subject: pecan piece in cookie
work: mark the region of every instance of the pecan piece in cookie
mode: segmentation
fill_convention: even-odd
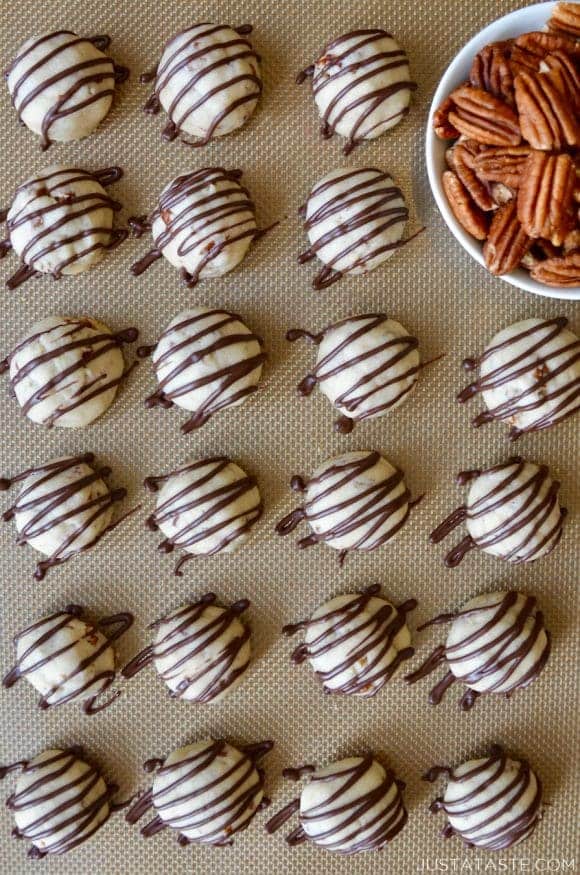
[[[551,17],[548,22],[549,29],[569,34],[575,38],[580,39],[580,4],[576,2],[559,2],[553,11]]]
[[[446,98],[433,115],[433,128],[437,137],[441,139],[454,139],[460,136],[460,132],[449,122],[449,113],[453,108],[453,104],[450,98]]]
[[[474,203],[465,187],[456,174],[451,171],[444,171],[442,178],[442,184],[450,206],[454,215],[462,227],[472,236],[480,240],[485,240],[488,228],[488,220],[486,214]]]
[[[539,151],[533,151],[527,160],[522,172],[522,176],[517,199],[517,213],[523,228],[530,237],[548,239],[556,246],[562,245],[567,234],[574,227],[574,189],[576,178],[575,165],[568,154],[552,155]]]
[[[449,122],[463,134],[479,143],[486,145],[518,145],[521,140],[520,129],[517,114],[507,103],[482,89],[464,85],[456,89],[449,97],[455,106],[449,113]]]
[[[499,182],[511,188],[518,188],[522,169],[531,151],[530,147],[523,145],[518,146],[496,147],[485,150],[476,156],[473,163],[473,169],[481,179],[490,182]]]
[[[475,160],[477,156],[471,152],[468,145],[460,143],[454,148],[453,157],[453,164],[454,170],[475,203],[478,207],[484,211],[489,211],[495,209],[496,205],[492,198],[488,189],[484,183],[479,179],[473,169]]]
[[[517,206],[514,199],[498,209],[494,215],[489,231],[488,237],[483,247],[483,253],[486,265],[492,274],[499,275],[508,273],[517,267],[520,263],[531,245],[531,240],[522,228],[517,216]]]
[[[469,77],[471,85],[490,93],[512,105],[514,101],[513,76],[504,47],[498,44],[491,44],[483,48],[475,57],[472,64]]]
[[[538,281],[549,286],[560,287],[571,287],[580,286],[580,251],[576,251],[562,257],[558,257],[547,259],[541,262],[534,267],[531,272],[531,276]]]
[[[576,146],[580,141],[579,123],[573,106],[563,93],[559,90],[547,74],[522,72],[515,79],[516,104],[519,112],[522,135],[533,148],[543,150],[557,150],[570,146]]]

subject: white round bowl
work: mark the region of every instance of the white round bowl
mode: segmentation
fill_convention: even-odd
[[[487,44],[515,37],[523,33],[543,29],[551,15],[556,2],[542,2],[515,11],[491,23],[469,41],[453,60],[443,75],[434,96],[429,113],[426,138],[426,162],[429,181],[437,205],[448,227],[467,252],[485,269],[481,243],[470,236],[460,225],[450,209],[442,184],[442,174],[447,168],[445,154],[450,142],[439,139],[434,133],[432,121],[434,113],[446,97],[457,87],[467,80],[474,56]],[[499,278],[514,286],[537,295],[559,299],[580,300],[580,287],[558,289],[535,281],[524,269],[518,269]]]

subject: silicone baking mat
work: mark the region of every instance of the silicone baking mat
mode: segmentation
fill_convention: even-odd
[[[153,342],[172,316],[193,302],[231,307],[265,338],[269,360],[262,388],[244,407],[218,415],[196,433],[181,435],[182,413],[144,409],[143,400],[155,385],[149,362],[138,365],[108,415],[86,430],[46,430],[27,422],[4,388],[0,393],[0,472],[13,472],[58,455],[91,450],[113,467],[112,482],[128,486],[127,506],[144,505],[95,550],[51,572],[41,584],[32,580],[36,553],[13,547],[14,529],[9,523],[0,528],[2,599],[0,653],[3,670],[13,663],[12,635],[34,618],[75,601],[99,616],[130,609],[137,621],[118,649],[122,663],[148,642],[147,624],[183,600],[213,589],[223,599],[250,598],[255,660],[248,679],[222,704],[198,707],[171,700],[151,668],[126,685],[117,703],[89,719],[74,705],[42,713],[27,682],[0,694],[0,762],[9,762],[55,744],[82,743],[126,797],[148,784],[141,762],[209,733],[239,741],[276,740],[266,762],[272,813],[290,800],[297,789],[280,778],[283,766],[328,760],[370,748],[381,753],[407,783],[408,825],[382,853],[343,858],[310,846],[288,849],[281,832],[269,838],[263,829],[269,813],[261,812],[230,849],[179,848],[171,831],[146,841],[117,814],[91,841],[63,858],[27,863],[24,844],[10,839],[11,813],[0,807],[0,871],[19,874],[35,866],[65,873],[173,873],[189,871],[226,875],[429,871],[441,857],[475,867],[501,858],[464,851],[458,840],[439,838],[442,817],[430,817],[426,806],[437,791],[419,777],[433,763],[460,761],[498,741],[529,758],[543,780],[548,808],[532,839],[500,857],[509,862],[574,858],[577,805],[574,774],[578,584],[578,428],[574,420],[519,441],[519,452],[549,465],[562,482],[562,501],[571,510],[562,543],[550,557],[528,567],[512,567],[474,551],[456,571],[444,568],[441,548],[428,545],[428,533],[462,498],[453,480],[458,470],[502,460],[512,452],[504,427],[491,425],[474,432],[469,423],[478,402],[464,410],[453,399],[466,380],[459,365],[464,356],[478,352],[497,329],[524,317],[567,315],[580,330],[579,306],[528,296],[486,273],[466,255],[444,226],[428,190],[423,155],[424,130],[431,95],[446,64],[473,33],[515,6],[510,0],[470,0],[247,2],[22,0],[3,4],[1,55],[4,66],[27,36],[63,26],[88,35],[110,33],[112,56],[132,70],[108,119],[90,139],[40,152],[36,137],[18,125],[5,88],[2,92],[0,200],[6,205],[16,184],[36,169],[61,160],[95,168],[119,163],[126,176],[113,190],[125,207],[120,219],[149,210],[163,185],[177,174],[209,163],[242,168],[263,225],[280,220],[235,273],[188,290],[168,262],[160,262],[138,279],[127,268],[147,248],[147,239],[127,241],[94,271],[56,283],[45,277],[1,295],[2,353],[7,352],[33,321],[51,313],[90,313],[116,328],[138,325],[143,343]],[[372,700],[324,696],[308,667],[293,667],[288,659],[295,644],[279,634],[282,624],[305,617],[325,598],[379,581],[392,600],[419,599],[412,627],[480,592],[508,584],[538,595],[553,636],[553,654],[539,682],[511,699],[485,698],[468,714],[460,713],[453,690],[437,709],[427,705],[428,680],[409,689],[399,677]],[[138,74],[154,66],[166,38],[190,23],[209,21],[254,24],[253,41],[262,58],[265,89],[256,115],[243,130],[201,150],[161,142],[162,119],[142,114],[149,87],[138,85]],[[283,340],[288,327],[318,329],[346,315],[379,310],[389,312],[419,338],[424,359],[445,355],[422,373],[419,387],[403,407],[344,436],[332,433],[333,411],[321,395],[298,399],[294,388],[313,363],[314,349]],[[296,502],[287,485],[291,474],[309,471],[328,456],[356,448],[376,448],[404,469],[413,495],[426,494],[395,542],[372,554],[349,557],[341,570],[335,552],[322,546],[299,552],[294,537],[277,538],[272,527]],[[315,268],[295,261],[306,242],[296,212],[315,180],[342,164],[376,166],[390,170],[405,192],[412,210],[411,230],[425,224],[427,230],[370,276],[349,278],[320,293],[310,287]],[[390,29],[407,49],[418,88],[410,115],[396,129],[344,158],[339,139],[323,142],[308,85],[295,86],[294,78],[331,36],[366,25]],[[173,559],[156,552],[158,538],[143,526],[153,501],[141,486],[144,476],[166,471],[187,457],[226,453],[258,477],[267,510],[250,543],[235,554],[187,563],[182,579],[173,576]],[[415,635],[416,665],[444,632],[436,628]],[[0,264],[3,277],[16,266],[12,255]],[[0,784],[2,795],[11,793],[12,777]]]

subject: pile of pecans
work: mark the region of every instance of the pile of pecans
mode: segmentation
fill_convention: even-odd
[[[467,232],[483,243],[484,260],[490,272],[499,276],[522,266],[539,282],[553,287],[572,287],[580,284],[580,3],[560,2],[555,8],[546,31],[526,33],[512,40],[487,45],[474,57],[468,81],[453,91],[434,114],[433,125],[438,138],[455,141],[445,153],[449,169],[443,173],[443,186],[454,216]]]

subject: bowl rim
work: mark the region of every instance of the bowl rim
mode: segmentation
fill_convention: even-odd
[[[517,9],[492,21],[470,39],[453,58],[444,71],[433,96],[428,115],[425,143],[425,155],[428,179],[432,193],[440,213],[449,229],[465,250],[488,272],[484,262],[481,243],[470,236],[461,226],[451,211],[442,186],[442,174],[445,168],[445,153],[449,142],[436,137],[432,123],[434,113],[441,103],[467,76],[460,75],[462,68],[471,63],[474,55],[489,42],[526,32],[523,28],[518,29],[517,24],[523,18],[542,17],[542,27],[548,19],[550,13],[557,4],[557,0],[547,0]],[[519,269],[497,278],[523,291],[544,297],[565,300],[580,300],[580,286],[569,288],[559,288],[543,285],[532,279],[524,269]],[[498,34],[497,30],[503,30],[505,34]]]

